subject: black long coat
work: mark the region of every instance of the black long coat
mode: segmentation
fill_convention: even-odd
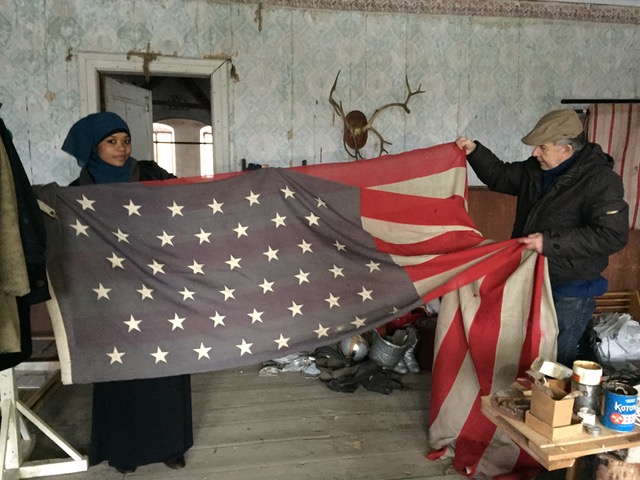
[[[135,467],[145,464],[163,462],[185,453],[193,444],[192,411],[190,378],[189,374],[162,378],[94,383],[91,440],[89,458],[89,464],[94,465],[106,460],[110,465],[118,467]],[[132,181],[163,180],[175,177],[151,161],[136,161],[132,170]],[[84,169],[79,178],[70,185],[83,185],[95,183]]]

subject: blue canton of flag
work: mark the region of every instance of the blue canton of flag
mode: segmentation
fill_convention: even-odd
[[[225,180],[185,185],[151,186],[137,183],[55,188],[56,221],[49,221],[50,245],[48,269],[63,325],[57,326],[58,345],[65,384],[154,377],[209,371],[263,361],[331,343],[380,325],[416,307],[422,302],[407,274],[388,255],[377,250],[373,237],[362,229],[359,189],[284,169],[266,168]]]

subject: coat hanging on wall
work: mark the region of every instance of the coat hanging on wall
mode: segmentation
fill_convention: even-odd
[[[0,257],[0,330],[2,333],[0,347],[0,370],[10,368],[28,359],[32,352],[30,320],[30,306],[50,299],[45,267],[45,234],[44,225],[38,203],[12,140],[12,135],[0,118],[0,181],[1,233],[1,243],[3,247]]]

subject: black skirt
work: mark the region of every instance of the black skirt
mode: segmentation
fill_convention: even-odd
[[[94,384],[91,440],[89,458],[90,466],[107,460],[110,465],[117,467],[135,467],[151,463],[163,462],[184,454],[193,444],[192,413],[190,379],[189,374],[171,377],[98,383]]]

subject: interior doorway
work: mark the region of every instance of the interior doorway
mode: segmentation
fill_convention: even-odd
[[[175,149],[175,174],[179,176],[189,176],[237,171],[241,168],[239,163],[234,161],[229,136],[229,77],[227,60],[182,59],[175,57],[161,57],[146,66],[139,57],[105,54],[81,53],[77,56],[79,64],[82,116],[107,109],[104,84],[107,78],[147,91],[151,100],[149,113],[152,122],[171,127],[174,132],[173,141]],[[148,151],[155,152],[153,143]],[[153,137],[157,141],[158,136],[154,133]]]

